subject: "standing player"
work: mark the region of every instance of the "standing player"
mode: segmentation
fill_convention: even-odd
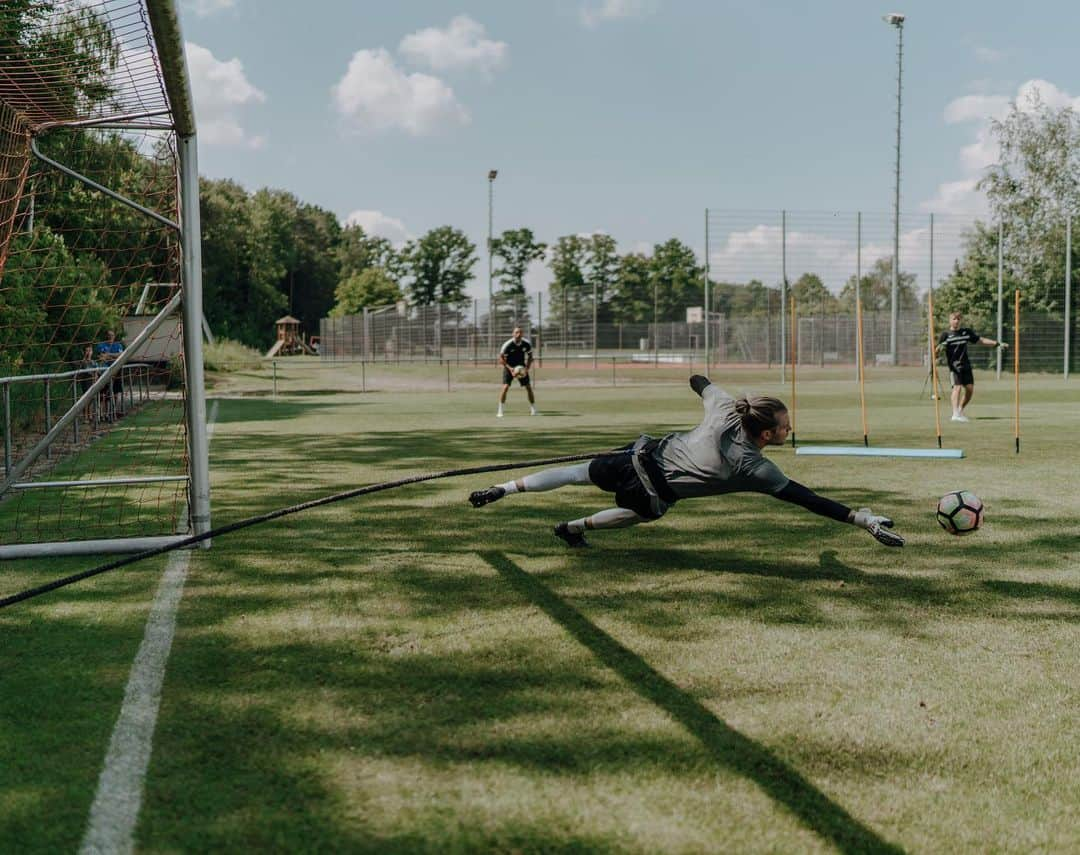
[[[962,313],[957,311],[950,314],[949,329],[942,332],[936,349],[945,348],[947,362],[950,370],[952,386],[951,399],[953,412],[951,421],[960,422],[969,422],[963,410],[972,399],[974,383],[972,367],[967,352],[968,343],[978,343],[989,346],[1005,348],[1008,344],[983,337],[967,327],[961,327]]]
[[[532,346],[529,340],[524,338],[521,327],[515,327],[511,337],[502,345],[499,355],[499,362],[502,367],[502,385],[499,398],[497,418],[504,417],[504,405],[508,390],[516,376],[520,385],[526,389],[530,406],[530,415],[537,415],[534,394],[528,373],[533,361]]]
[[[125,349],[124,345],[116,339],[116,333],[111,329],[106,331],[106,340],[97,344],[95,350],[98,363],[106,366],[116,361]],[[123,384],[119,374],[113,377],[111,385],[111,392],[106,398],[108,405],[108,420],[115,420],[120,414],[123,404]]]
[[[621,528],[659,519],[677,500],[744,491],[764,493],[840,522],[851,523],[868,531],[884,546],[903,547],[905,539],[890,530],[894,522],[865,508],[857,511],[822,496],[785,476],[761,451],[768,445],[783,445],[791,427],[785,404],[775,398],[759,396],[735,399],[700,374],[690,377],[690,387],[704,399],[705,419],[691,431],[671,434],[659,440],[643,435],[635,443],[582,464],[547,470],[470,494],[470,503],[478,508],[514,493],[546,491],[569,485],[593,485],[615,494],[616,507],[556,526],[553,533],[572,548],[587,546],[584,530]]]

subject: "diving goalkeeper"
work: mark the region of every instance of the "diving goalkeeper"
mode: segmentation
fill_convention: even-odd
[[[783,445],[791,427],[786,405],[776,398],[761,396],[734,398],[700,374],[690,377],[690,385],[703,400],[705,419],[693,430],[656,439],[643,435],[631,445],[580,464],[543,471],[471,493],[469,500],[476,509],[514,493],[547,491],[570,485],[593,485],[615,494],[616,507],[555,526],[554,533],[571,548],[588,547],[584,531],[627,527],[658,519],[680,499],[739,492],[765,493],[837,521],[859,526],[885,546],[903,547],[905,540],[892,530],[893,521],[866,508],[855,510],[822,496],[785,476],[762,452],[767,445]]]

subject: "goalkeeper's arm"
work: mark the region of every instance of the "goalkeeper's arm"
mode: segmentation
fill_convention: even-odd
[[[873,514],[869,509],[854,510],[845,505],[820,495],[794,480],[789,480],[786,486],[773,495],[782,500],[798,505],[817,514],[841,522],[851,523],[870,532],[881,543],[888,546],[904,546],[904,540],[900,535],[890,531],[894,523],[889,518]]]

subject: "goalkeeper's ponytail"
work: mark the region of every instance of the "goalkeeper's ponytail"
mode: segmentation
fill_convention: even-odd
[[[746,433],[751,437],[756,439],[763,431],[777,428],[779,414],[787,411],[785,404],[777,398],[766,396],[755,396],[749,397],[745,396],[735,399],[735,410]]]

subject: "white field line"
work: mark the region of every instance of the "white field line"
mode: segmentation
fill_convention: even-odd
[[[175,630],[177,613],[189,567],[190,550],[179,550],[171,553],[149,615],[142,642],[132,666],[119,716],[114,728],[79,852],[88,855],[109,855],[134,852],[134,835],[143,796],[145,778],[151,756],[164,676]],[[213,401],[207,419],[208,443],[212,436],[219,402]]]

